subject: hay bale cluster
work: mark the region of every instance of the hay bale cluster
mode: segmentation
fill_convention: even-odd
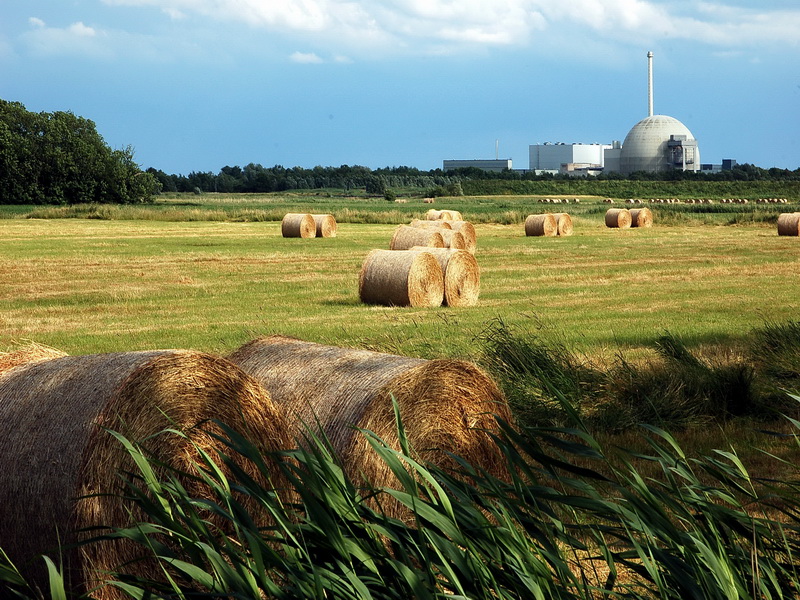
[[[282,236],[286,238],[336,237],[337,231],[337,223],[332,214],[286,213],[282,220],[281,227]]]
[[[377,486],[396,485],[393,474],[354,427],[368,429],[399,451],[392,401],[397,400],[409,440],[420,459],[455,467],[451,452],[490,472],[501,472],[503,461],[488,432],[498,432],[493,414],[511,422],[511,412],[497,385],[474,364],[455,360],[425,360],[314,344],[282,337],[255,339],[226,358],[189,350],[159,350],[71,356],[47,347],[32,347],[1,355],[0,386],[0,538],[4,550],[32,584],[46,590],[47,576],[39,553],[58,558],[59,545],[66,548],[62,556],[71,593],[90,593],[96,600],[120,600],[124,595],[106,579],[111,572],[163,581],[166,575],[147,549],[123,539],[107,539],[76,545],[92,536],[130,525],[145,517],[127,501],[121,474],[137,472],[133,460],[109,429],[143,445],[157,473],[165,474],[161,464],[187,475],[179,481],[192,497],[214,499],[195,469],[201,455],[228,454],[250,479],[290,501],[296,500],[276,463],[268,457],[304,442],[306,425],[315,426],[330,439],[354,482],[363,476]],[[221,440],[217,420],[243,434],[263,452],[268,472],[265,478],[249,461],[237,458]],[[233,490],[235,498],[260,526],[269,527],[270,519],[253,500]],[[226,521],[209,510],[203,517],[223,535],[232,534]],[[403,516],[400,504],[382,501],[391,516]],[[431,253],[393,252],[427,258],[440,268]],[[475,258],[464,250],[445,251],[459,257]]]
[[[429,307],[442,305],[451,306],[471,306],[477,303],[480,286],[480,273],[473,255],[477,246],[477,238],[474,225],[462,219],[461,212],[449,210],[431,210],[426,213],[426,219],[413,219],[409,225],[400,225],[395,231],[389,245],[389,251],[375,250],[369,253],[362,264],[359,280],[359,297],[363,303],[391,306]]]
[[[568,236],[573,234],[573,225],[571,217],[568,213],[546,213],[544,214],[533,214],[526,217],[524,224],[524,228],[526,236]]]

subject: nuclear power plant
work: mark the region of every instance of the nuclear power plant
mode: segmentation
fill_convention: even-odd
[[[719,165],[701,164],[698,142],[688,128],[680,121],[670,116],[653,114],[653,53],[648,51],[648,115],[633,126],[622,142],[614,141],[609,144],[585,144],[543,143],[529,146],[529,167],[523,171],[558,173],[582,176],[616,172],[626,176],[637,171],[664,172],[673,170],[714,172],[730,168],[737,163],[729,158]],[[489,171],[501,171],[512,168],[511,159],[501,159],[496,156],[494,160],[489,159],[467,160],[443,160],[444,171],[468,167],[473,167]]]

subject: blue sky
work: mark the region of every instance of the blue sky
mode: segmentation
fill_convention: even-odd
[[[718,163],[725,157],[766,167],[800,168],[800,7],[797,0],[646,1],[633,0],[0,0],[0,99],[22,102],[31,111],[68,110],[94,121],[107,143],[115,148],[133,146],[138,164],[174,173],[217,171],[225,165],[310,166],[364,165],[372,168],[406,165],[426,170],[441,167],[443,158],[494,158],[496,142],[501,158],[513,158],[515,168],[528,168],[528,145],[542,142],[605,143],[622,139],[636,122],[647,115],[647,50],[654,51],[654,111],[680,119],[698,140],[703,162]]]

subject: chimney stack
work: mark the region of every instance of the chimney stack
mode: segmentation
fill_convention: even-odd
[[[653,117],[653,81],[652,66],[653,52],[649,51],[647,54],[648,62],[648,116]]]

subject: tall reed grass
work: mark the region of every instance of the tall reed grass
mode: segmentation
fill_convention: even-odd
[[[227,455],[204,456],[198,471],[213,493],[207,498],[191,498],[175,474],[157,478],[145,447],[121,438],[142,472],[126,474],[130,497],[148,517],[131,528],[105,531],[104,537],[131,539],[162,564],[164,576],[160,581],[109,573],[109,584],[132,598],[309,598],[342,599],[473,598],[486,600],[536,598],[726,599],[796,598],[799,590],[800,514],[796,463],[785,464],[786,478],[779,481],[758,479],[734,452],[718,450],[705,457],[689,458],[668,432],[648,426],[650,450],[613,462],[577,418],[572,427],[517,429],[501,423],[503,435],[496,439],[506,459],[506,475],[497,479],[462,461],[459,470],[450,471],[416,461],[398,418],[401,451],[392,450],[366,430],[376,460],[383,460],[399,478],[396,489],[357,487],[346,475],[324,440],[309,439],[304,448],[279,456],[264,456],[234,430],[226,429]],[[246,475],[230,458],[235,452],[243,455],[266,472],[266,463],[277,459],[295,493],[296,501],[287,503]],[[388,518],[364,500],[394,497],[410,509],[408,520]],[[260,511],[271,516],[274,525],[264,528],[236,500],[237,492],[258,500]],[[34,597],[5,565],[0,576],[22,598]],[[228,522],[227,536],[209,525],[209,513]],[[643,477],[634,465],[642,461],[653,464],[657,476]],[[64,597],[55,567],[50,598]],[[798,435],[784,440],[797,451]],[[223,477],[222,462],[232,470],[231,479]]]

